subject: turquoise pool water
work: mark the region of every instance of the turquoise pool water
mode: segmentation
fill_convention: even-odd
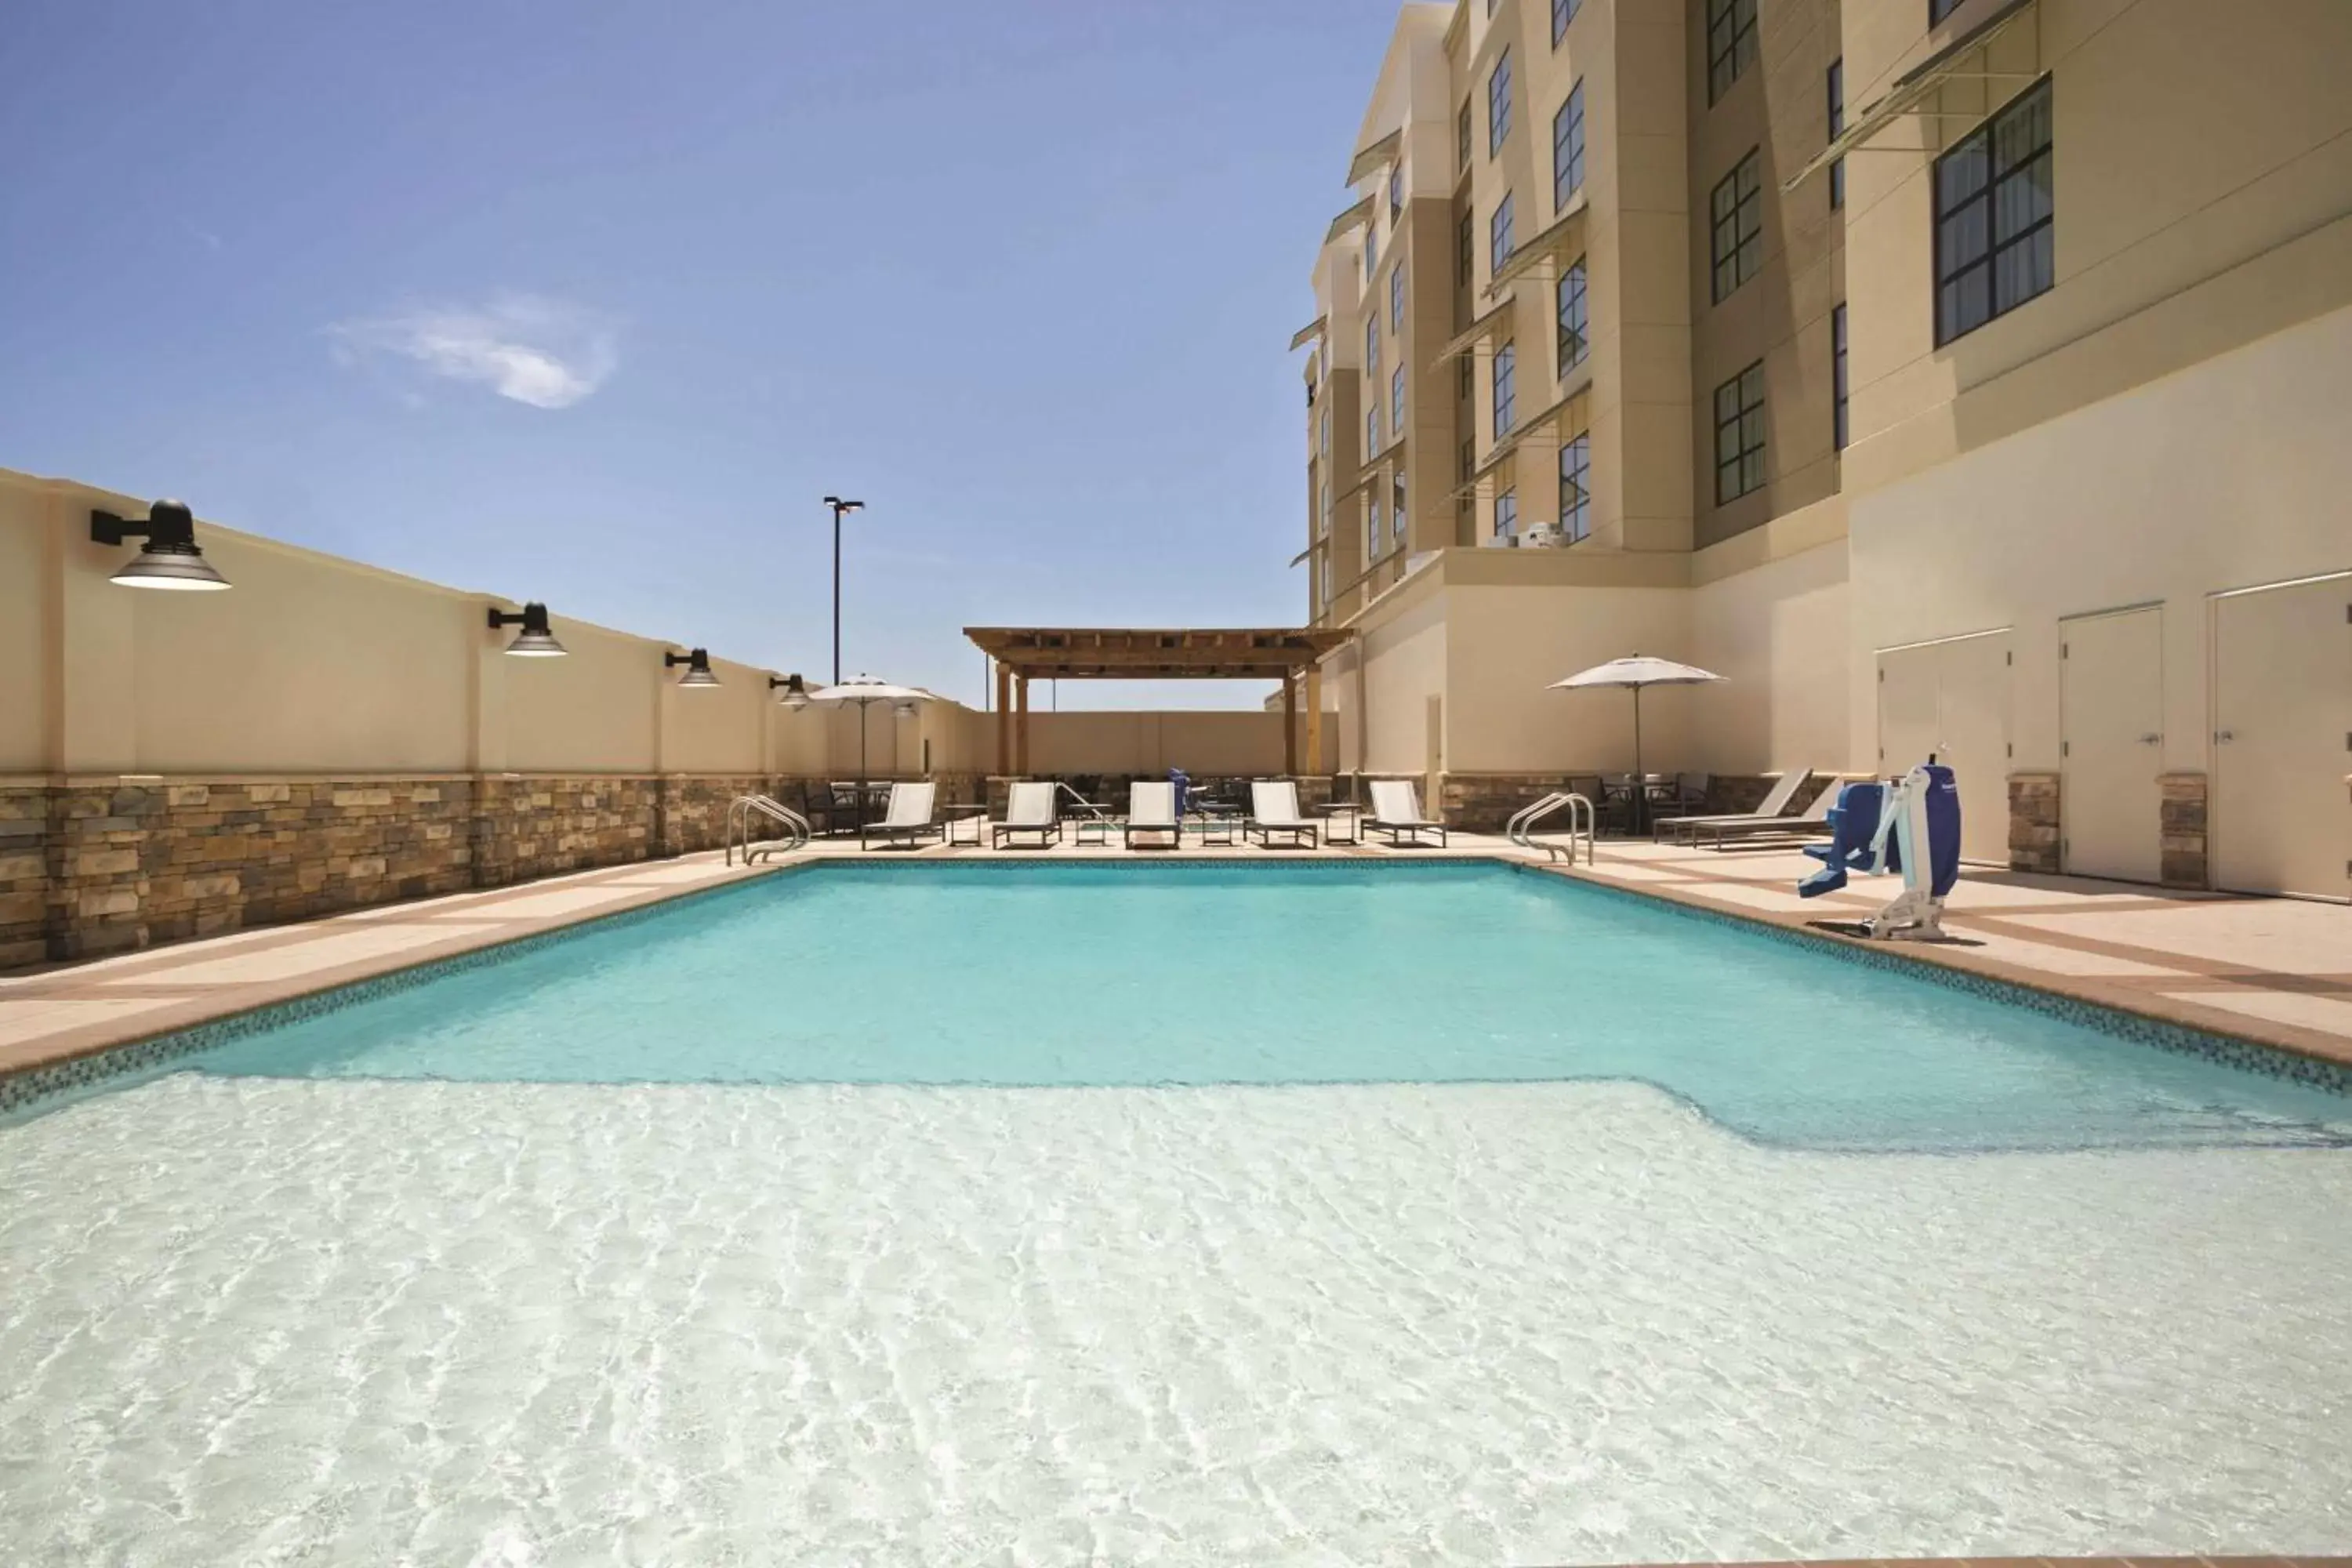
[[[703,899],[254,1037],[192,1061],[215,1075],[522,1082],[1110,1087],[1633,1080],[1664,1089],[1736,1132],[1769,1143],[1821,1149],[1947,1151],[2200,1145],[2352,1145],[2352,1101],[2115,1037],[2078,1024],[1664,908],[1510,869],[1457,864],[1372,867],[827,866]]]

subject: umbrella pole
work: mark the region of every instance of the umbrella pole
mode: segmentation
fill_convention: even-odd
[[[868,767],[867,755],[867,723],[870,701],[861,700],[858,704],[860,714],[860,763],[857,789],[856,818],[859,825],[862,845],[867,819],[868,805],[867,794]]]
[[[1632,688],[1633,702],[1633,744],[1635,767],[1633,773],[1634,831],[1636,837],[1645,824],[1647,801],[1646,775],[1643,770],[1640,710],[1641,687],[1636,685]]]

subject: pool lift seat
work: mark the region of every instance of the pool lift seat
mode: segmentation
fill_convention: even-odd
[[[1824,864],[1798,886],[1799,895],[1809,899],[1844,887],[1849,870],[1873,874],[1897,873],[1903,877],[1904,890],[1867,921],[1867,936],[1888,940],[1944,940],[1940,921],[1946,899],[1958,881],[1961,816],[1953,772],[1931,757],[1927,763],[1916,766],[1896,782],[1845,784],[1828,816],[1834,838],[1829,846],[1807,846],[1803,852]]]

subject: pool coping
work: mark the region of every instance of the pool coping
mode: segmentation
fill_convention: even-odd
[[[688,903],[824,866],[856,865],[885,874],[919,866],[1014,868],[1042,865],[1358,868],[1378,863],[1491,867],[1551,878],[1770,935],[1851,962],[1886,968],[2061,1018],[2161,1049],[2352,1097],[2352,1049],[2316,1031],[2264,1021],[2260,1028],[2171,998],[2105,994],[2089,977],[2066,976],[2069,985],[2000,960],[1928,943],[1873,942],[1679,888],[1627,885],[1600,873],[1477,847],[1409,854],[1228,856],[1193,853],[992,858],[801,856],[711,869],[710,879],[670,887],[637,886],[592,907],[530,917],[515,929],[453,929],[449,937],[425,946],[362,958],[281,981],[251,983],[231,998],[193,997],[133,1018],[80,1026],[36,1042],[33,1058],[0,1067],[0,1119],[7,1120],[127,1076],[152,1076],[178,1058],[299,1019],[314,1016]],[[495,889],[375,909],[250,932],[255,946],[281,945],[331,922],[361,927],[396,910],[456,911],[560,888],[625,884],[654,865],[694,864],[718,858],[710,853],[660,862],[636,862]],[[86,967],[70,964],[28,976],[33,981]]]

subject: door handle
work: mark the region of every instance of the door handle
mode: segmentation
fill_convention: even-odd
[[[2213,739],[2217,743],[2227,743],[2235,740],[2234,731],[2230,730],[2219,730],[2214,732]]]
[[[2149,745],[2161,743],[2162,737],[2160,733],[2146,733],[2139,737],[2139,743]]]

